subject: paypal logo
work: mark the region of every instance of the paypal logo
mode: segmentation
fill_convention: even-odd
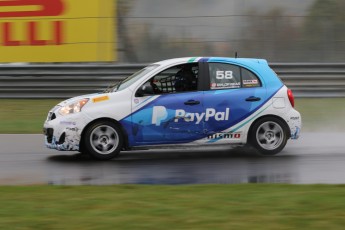
[[[182,121],[187,122],[195,122],[195,124],[199,124],[203,121],[208,121],[212,118],[213,118],[217,121],[225,121],[229,120],[230,113],[230,109],[228,108],[227,107],[225,111],[216,111],[216,109],[212,108],[207,108],[205,112],[199,113],[189,113],[182,109],[177,109],[175,112],[175,116],[173,120],[176,124],[177,123],[182,120]],[[166,120],[168,118],[168,114],[167,109],[163,106],[155,106],[153,107],[152,118],[152,124],[155,124],[156,126],[160,126],[162,122]]]
[[[153,107],[152,120],[152,124],[155,124],[156,126],[160,126],[161,122],[165,120],[166,118],[167,120],[168,114],[166,108],[163,106],[155,106]]]

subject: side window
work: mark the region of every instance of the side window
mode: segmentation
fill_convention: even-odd
[[[190,64],[184,64],[172,67],[163,71],[156,75],[146,82],[143,86],[149,86],[148,88],[152,89],[152,93],[146,92],[144,93],[153,95],[173,93],[178,92],[182,92],[195,91],[197,90],[198,76],[199,70],[198,63],[192,63]]]
[[[255,74],[248,70],[243,68],[241,68],[242,82],[243,88],[244,88],[260,87],[261,85],[261,83],[257,76]]]
[[[209,63],[210,83],[210,89],[225,89],[240,88],[241,86],[241,78],[240,67],[234,65],[221,63]]]

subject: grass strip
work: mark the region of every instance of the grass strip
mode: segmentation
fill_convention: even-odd
[[[0,133],[4,134],[33,133],[42,133],[42,129],[43,123],[47,116],[48,111],[62,100],[50,99],[31,100],[19,99],[0,99]],[[345,131],[345,99],[341,98],[302,98],[298,98],[296,101],[296,108],[302,115],[303,127],[303,131],[321,131],[326,132],[341,131],[341,132]]]
[[[264,184],[260,185],[248,184],[246,185],[205,185],[183,186],[152,186],[132,185],[110,186],[80,186],[72,187],[56,186],[0,187],[0,229],[138,229],[252,229],[263,230],[274,229],[344,229],[345,223],[345,185],[274,185]]]
[[[47,116],[49,110],[53,108],[53,107],[62,100],[50,99],[35,99],[31,100],[27,99],[0,99],[0,133],[5,134],[35,134],[42,133],[43,124]]]
[[[311,132],[315,131],[328,132],[345,132],[345,98],[297,98],[296,101],[296,109],[301,113],[303,126],[301,131],[307,131]]]

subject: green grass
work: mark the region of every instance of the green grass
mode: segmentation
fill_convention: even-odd
[[[34,100],[12,99],[0,99],[0,133],[11,134],[22,133],[20,134],[33,133],[42,133],[43,124],[47,116],[49,110],[62,100]]]
[[[320,98],[310,99],[303,98],[305,99],[296,99],[296,109],[301,113],[303,126],[302,131],[311,131],[334,132],[345,132],[345,98]]]
[[[140,186],[133,185],[111,186],[93,186],[65,187],[40,186],[26,187],[0,187],[0,229],[133,229],[246,229],[266,230],[273,229],[344,229],[345,223],[345,186],[309,185],[250,185],[211,185],[177,186]]]
[[[0,99],[1,106],[0,109],[0,133],[6,133],[10,134],[21,133],[41,133],[43,124],[49,110],[61,100],[34,100],[12,99]],[[301,112],[303,123],[303,131],[321,131],[325,132],[338,131],[345,131],[345,98],[318,99],[296,99],[296,109]]]

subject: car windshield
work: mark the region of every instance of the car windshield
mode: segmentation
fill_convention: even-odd
[[[159,66],[160,65],[150,65],[140,70],[132,75],[128,77],[124,80],[111,85],[104,91],[105,93],[112,92],[120,91],[130,86],[131,85],[143,76],[145,75]]]

